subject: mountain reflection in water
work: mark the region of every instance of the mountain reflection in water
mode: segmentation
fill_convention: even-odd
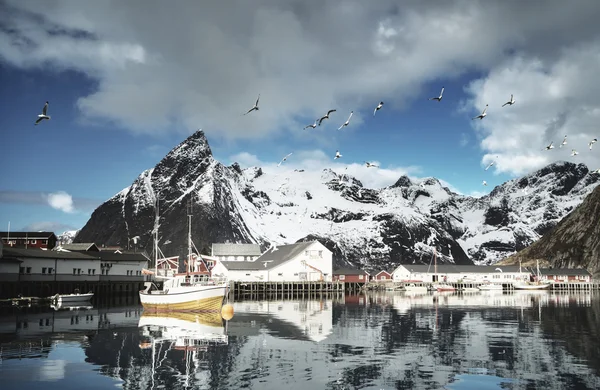
[[[20,388],[67,389],[71,388],[178,389],[237,389],[241,388],[284,389],[501,389],[600,389],[600,297],[594,293],[566,294],[547,291],[507,293],[488,291],[473,293],[428,293],[419,295],[391,292],[317,299],[275,300],[247,300],[233,303],[235,316],[227,322],[217,313],[147,313],[137,303],[125,306],[10,310],[0,314],[0,375],[3,389]]]

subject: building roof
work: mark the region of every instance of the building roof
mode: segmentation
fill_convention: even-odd
[[[12,257],[4,256],[0,256],[0,262],[9,263],[22,263],[23,261],[19,259]]]
[[[564,268],[544,269],[540,268],[540,275],[559,275],[564,276],[571,275],[576,276],[574,275],[581,276],[591,276],[591,273],[585,269],[581,268]]]
[[[265,270],[272,269],[294,258],[316,241],[310,241],[308,242],[304,242],[286,245],[278,246],[276,250],[269,250],[267,251],[254,261],[220,261],[228,270]]]
[[[58,259],[68,259],[87,260],[98,259],[96,251],[92,254],[77,252],[58,251],[44,250],[36,248],[32,249],[10,248],[4,248],[3,252],[4,256],[19,258],[35,258]]]
[[[261,254],[260,246],[257,244],[246,244],[224,243],[212,243],[212,256],[260,256]]]
[[[99,248],[97,247],[95,243],[72,243],[70,244],[63,244],[59,246],[61,248],[65,250],[74,251],[72,250],[79,251],[90,251],[99,252]]]
[[[358,269],[342,268],[341,269],[333,270],[333,275],[365,275],[369,274],[366,271]]]
[[[80,251],[74,251],[70,253],[76,253],[89,254],[94,257],[99,258],[103,261],[149,261],[149,258],[145,256],[142,252],[126,252],[118,253],[107,251],[92,252]]]
[[[0,238],[3,239],[13,238],[18,239],[25,239],[23,238],[32,239],[48,239],[53,235],[56,239],[56,235],[52,232],[29,232],[11,231],[9,232],[0,232]]]
[[[437,274],[464,273],[483,273],[504,272],[519,273],[519,266],[499,266],[495,265],[489,266],[465,265],[444,264],[437,264]],[[433,274],[435,269],[434,265],[422,264],[400,264],[405,268],[412,272],[421,273],[429,273]],[[521,268],[523,273],[529,273],[530,271],[525,268]]]

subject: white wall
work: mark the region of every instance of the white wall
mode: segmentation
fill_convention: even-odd
[[[467,283],[470,282],[478,283],[487,281],[497,283],[509,283],[529,277],[529,273],[510,272],[506,272],[492,271],[494,272],[482,273],[447,273],[437,272],[439,282],[443,281],[444,276],[447,276],[447,282],[452,283],[456,283],[460,281]],[[429,273],[423,272],[425,273],[418,272],[412,273],[404,266],[399,266],[393,273],[393,280],[396,282],[400,282],[406,280],[420,280],[424,282],[431,282],[434,274],[433,270]]]
[[[18,274],[20,264],[17,262],[8,262],[0,261],[0,274]]]

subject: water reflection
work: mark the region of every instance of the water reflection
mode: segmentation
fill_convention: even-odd
[[[236,389],[240,388],[285,389],[438,389],[495,388],[600,389],[600,300],[597,294],[567,294],[544,291],[507,293],[487,291],[476,293],[443,293],[409,294],[394,292],[316,299],[238,301],[234,303],[234,317],[226,322],[217,314],[145,314],[139,306],[92,308],[69,308],[17,311],[0,315],[0,376],[9,388],[28,388],[45,381],[44,388],[73,387],[83,382],[110,387],[116,385],[125,389],[191,388],[208,389]]]

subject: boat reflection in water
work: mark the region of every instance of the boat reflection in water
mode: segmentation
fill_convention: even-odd
[[[210,353],[216,349],[228,345],[227,325],[219,312],[209,312],[201,313],[168,311],[164,312],[144,312],[140,318],[138,326],[141,330],[144,341],[140,342],[139,347],[143,350],[151,350],[151,388],[166,385],[157,383],[162,376],[156,374],[166,370],[171,376],[174,371],[179,371],[178,378],[183,379],[185,388],[190,387],[190,381],[197,382],[203,376],[207,377],[199,382],[206,382],[210,374],[203,363],[210,359]],[[178,351],[183,351],[184,369],[179,369],[180,365],[175,362],[182,360],[181,355],[177,355]],[[166,367],[169,362],[174,363],[170,367]]]

